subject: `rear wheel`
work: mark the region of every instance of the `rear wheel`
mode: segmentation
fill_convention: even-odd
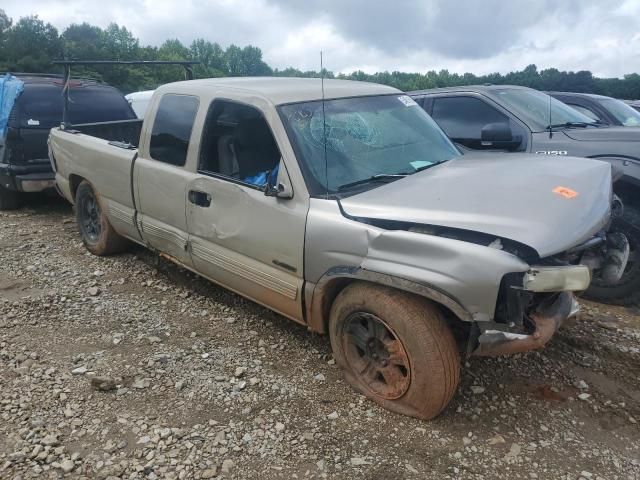
[[[76,217],[78,226],[82,240],[86,248],[92,253],[99,256],[105,256],[123,251],[128,247],[129,242],[114,230],[102,208],[100,201],[89,182],[83,181],[77,189],[75,202],[76,208]]]
[[[590,287],[585,293],[584,297],[594,300],[606,303],[628,305],[640,302],[640,210],[629,206],[625,205],[623,216],[614,220],[610,230],[614,232],[621,232],[627,237],[630,251],[627,266],[619,282],[612,286],[605,285],[594,279]]]
[[[398,413],[422,419],[433,419],[448,405],[456,390],[459,380],[459,353],[453,335],[438,309],[428,300],[381,286],[363,283],[356,283],[347,287],[338,295],[331,309],[330,324],[331,344],[336,361],[343,369],[346,380],[357,390],[385,408]]]
[[[13,210],[18,209],[21,205],[22,196],[21,196],[20,192],[8,189],[0,185],[0,210]]]

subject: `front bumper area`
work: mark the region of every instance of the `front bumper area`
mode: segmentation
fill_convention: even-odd
[[[485,329],[478,338],[478,346],[471,354],[478,356],[491,356],[508,355],[530,351],[544,347],[566,319],[578,314],[579,306],[572,292],[566,291],[550,297],[541,303],[530,316],[530,320],[535,328],[531,334],[522,334],[491,329]]]

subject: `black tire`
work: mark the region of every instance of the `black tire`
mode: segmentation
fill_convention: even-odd
[[[102,207],[99,196],[95,193],[91,184],[84,180],[77,189],[75,198],[76,218],[80,234],[85,247],[92,253],[98,256],[105,256],[121,252],[127,249],[130,242],[118,234],[111,225]]]
[[[444,410],[456,392],[460,375],[460,356],[453,334],[436,307],[426,299],[378,285],[358,282],[347,286],[337,297],[331,308],[329,329],[334,357],[337,363],[343,370],[345,378],[354,388],[383,407],[394,412],[422,419],[432,419]]]
[[[589,299],[605,303],[621,305],[630,305],[640,303],[640,211],[634,207],[625,205],[624,211],[624,215],[620,218],[614,220],[611,227],[610,231],[618,231],[626,235],[629,242],[630,252],[627,267],[620,281],[615,286],[609,286],[599,285],[596,279],[583,296]]]
[[[0,185],[0,210],[14,210],[19,208],[22,204],[22,197],[21,193],[13,190],[8,189]]]

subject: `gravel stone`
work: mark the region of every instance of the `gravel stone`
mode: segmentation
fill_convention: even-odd
[[[0,216],[0,478],[27,480],[52,478],[178,480],[203,479],[317,479],[412,478],[430,480],[479,480],[487,478],[592,480],[640,478],[640,308],[599,305],[582,299],[581,318],[564,326],[544,349],[511,357],[489,358],[468,357],[461,364],[461,387],[441,416],[429,422],[388,412],[346,384],[332,356],[328,337],[308,333],[304,328],[137,247],[116,256],[98,257],[88,254],[79,239],[72,210],[65,202],[47,197],[39,203]]]

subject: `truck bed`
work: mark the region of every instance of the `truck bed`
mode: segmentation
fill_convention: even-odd
[[[70,129],[64,130],[57,128],[52,129],[49,138],[50,153],[56,177],[57,186],[63,196],[74,205],[76,189],[82,181],[88,181],[100,195],[101,207],[108,211],[108,216],[119,233],[134,239],[140,238],[135,223],[135,206],[132,187],[133,162],[137,155],[137,149],[131,143],[132,138],[124,136],[126,132],[132,133],[143,121],[111,122],[103,124],[93,124],[74,126]],[[95,133],[101,136],[94,136],[83,133],[84,131]]]
[[[134,147],[138,147],[143,121],[142,119],[136,119],[132,120],[128,120],[72,125],[72,131],[78,131],[86,135],[114,142],[130,145]]]

